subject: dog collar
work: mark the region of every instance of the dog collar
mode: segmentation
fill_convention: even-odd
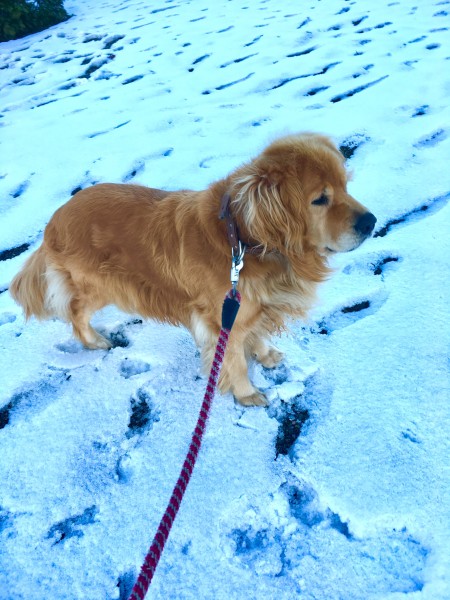
[[[219,215],[219,220],[225,220],[228,240],[231,248],[233,256],[239,256],[243,247],[245,252],[254,255],[259,256],[264,253],[264,249],[261,245],[251,244],[242,240],[239,234],[239,230],[236,222],[232,215],[230,207],[231,201],[231,197],[229,193],[225,193],[222,197],[220,206]]]

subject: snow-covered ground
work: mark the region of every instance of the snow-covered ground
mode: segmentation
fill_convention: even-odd
[[[203,396],[205,380],[198,375],[199,356],[187,331],[105,309],[94,318],[97,326],[117,343],[112,351],[86,351],[71,338],[69,326],[59,322],[26,323],[7,292],[9,281],[36,246],[52,213],[77,190],[97,182],[138,182],[156,187],[201,189],[260,151],[274,136],[312,129],[332,135],[347,153],[354,176],[349,191],[378,216],[375,236],[355,252],[337,257],[335,277],[322,288],[320,301],[307,325],[297,322],[277,343],[286,353],[286,362],[272,373],[253,366],[253,379],[272,398],[269,409],[236,407],[231,396],[216,397],[199,461],[150,591],[152,599],[360,600],[379,599],[449,600],[450,596],[449,294],[450,168],[450,1],[247,0],[140,0],[72,0],[66,4],[71,20],[27,38],[0,45],[0,600],[107,600],[127,598],[179,472]]]

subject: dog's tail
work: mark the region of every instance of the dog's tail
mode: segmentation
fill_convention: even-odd
[[[67,276],[48,263],[44,246],[42,246],[29,257],[22,269],[11,282],[9,290],[15,301],[22,306],[27,319],[33,315],[39,319],[44,319],[52,317],[57,317],[66,320],[68,308],[71,297],[68,285]]]
[[[27,319],[34,315],[38,318],[43,319],[50,316],[46,306],[46,302],[47,288],[45,251],[42,246],[29,257],[22,269],[11,282],[9,290],[15,301],[22,306]]]

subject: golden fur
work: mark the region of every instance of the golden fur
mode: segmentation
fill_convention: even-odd
[[[230,286],[231,253],[223,221],[217,219],[222,195],[229,193],[232,199],[231,208],[243,240],[260,245],[262,252],[259,256],[247,254],[239,285],[243,300],[230,339],[219,383],[222,392],[231,391],[239,402],[245,405],[266,404],[265,396],[250,383],[246,362],[251,356],[267,367],[274,367],[282,358],[282,354],[266,342],[272,333],[283,328],[286,318],[304,316],[313,301],[316,286],[328,275],[326,256],[332,251],[348,251],[359,245],[372,231],[375,218],[346,192],[347,176],[342,155],[327,137],[307,133],[284,137],[272,143],[257,157],[203,191],[165,191],[128,184],[101,184],[82,190],[55,212],[46,228],[42,245],[29,259],[11,284],[10,293],[23,306],[26,317],[48,318],[57,317],[72,323],[74,335],[88,348],[108,348],[111,344],[92,328],[89,322],[92,313],[108,304],[114,304],[124,311],[187,327],[201,348],[204,369],[209,371],[220,326],[223,299]],[[373,223],[363,228],[355,225],[362,215],[370,215]]]

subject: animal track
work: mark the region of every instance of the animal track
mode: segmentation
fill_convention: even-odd
[[[427,38],[426,34],[417,38],[411,40],[407,42],[407,44],[411,44],[420,42]]]
[[[210,54],[207,54],[203,55],[194,60],[192,63],[194,65],[198,64],[211,56]]]
[[[337,330],[344,328],[365,317],[377,312],[387,299],[387,295],[384,290],[380,290],[373,294],[371,298],[365,298],[348,306],[343,307],[339,310],[326,317],[318,323],[317,328],[313,328],[312,331],[323,335],[327,335]]]
[[[257,54],[251,54],[243,57],[237,58],[220,65],[220,68],[225,68],[233,64],[237,64],[255,56],[257,56]]]
[[[447,138],[447,133],[444,129],[439,129],[432,133],[426,136],[420,140],[414,146],[418,148],[434,146]]]
[[[262,126],[265,123],[270,121],[271,120],[270,117],[266,117],[255,121],[251,122],[251,126],[256,127]]]
[[[304,50],[296,52],[286,55],[288,58],[301,56],[309,54],[318,48],[316,47],[318,46],[314,46]]]
[[[384,270],[385,265],[386,265],[393,262],[397,262],[399,261],[399,257],[390,256],[386,256],[378,261],[376,264],[372,265],[373,267],[373,271],[374,275],[381,275],[383,274],[385,269]]]
[[[389,77],[390,76],[386,75],[375,80],[344,93],[335,96],[330,100],[333,104],[341,101],[346,98],[351,97],[375,85]]]
[[[429,109],[429,105],[424,105],[422,106],[417,108],[413,114],[412,113],[412,117],[422,116],[428,113]]]
[[[87,525],[95,523],[98,510],[95,505],[84,510],[82,514],[68,518],[53,525],[48,532],[47,539],[53,539],[53,546],[62,543],[73,537],[83,537],[84,535],[83,527]]]
[[[52,98],[41,102],[37,103],[34,108],[36,108],[48,105],[56,102],[60,100],[57,98]]]
[[[393,591],[406,594],[423,589],[428,550],[405,529],[387,529],[381,532],[379,539],[355,537],[346,521],[331,508],[325,505],[314,488],[291,473],[288,467],[285,473],[286,483],[282,484],[278,491],[262,497],[252,498],[242,496],[222,522],[222,547],[227,557],[234,563],[258,575],[272,578],[273,584],[285,578],[286,586],[301,578],[302,585],[298,587],[295,597],[301,597],[306,589],[322,589],[322,580],[335,581],[336,573],[345,572],[347,563],[358,564],[358,571],[353,570],[346,597],[365,598],[375,594],[381,597]],[[374,556],[380,556],[379,560],[374,565]]]
[[[300,481],[291,474],[288,474],[286,483],[281,486],[281,489],[287,498],[292,516],[303,525],[309,528],[316,526],[320,523],[327,522],[328,526],[342,534],[348,541],[353,539],[347,523],[343,522],[338,514],[333,512],[328,508],[322,510],[318,496],[314,489],[305,483]]]
[[[99,131],[88,135],[87,137],[89,138],[93,138],[109,133],[126,125],[132,121],[130,119],[119,124],[108,130]],[[75,189],[78,191],[82,189],[79,187]],[[75,192],[72,192],[72,196],[73,194]]]
[[[15,314],[9,312],[5,312],[0,314],[0,326],[11,323],[12,323],[17,320],[15,319],[17,318]]]
[[[255,38],[250,42],[246,44],[244,44],[244,47],[248,47],[253,45],[259,41],[263,36],[261,35]]]
[[[402,437],[407,440],[413,443],[417,444],[421,444],[422,442],[415,432],[409,428],[407,428],[407,429],[401,432]]]
[[[274,410],[271,405],[271,409],[268,414],[275,417],[280,422],[275,444],[276,458],[280,455],[288,455],[295,442],[301,434],[303,427],[310,417],[310,412],[302,405],[302,396],[298,396],[293,398],[290,403],[280,403],[278,407]]]
[[[329,89],[329,86],[322,86],[320,87],[312,88],[312,89],[308,91],[305,95],[308,96],[314,96],[319,93],[328,89]]]
[[[144,171],[145,167],[145,162],[142,160],[137,160],[134,164],[130,171],[123,176],[122,180],[123,184],[128,182]]]
[[[28,250],[30,246],[30,243],[25,243],[20,245],[13,248],[1,251],[0,252],[0,261],[3,261],[11,259],[16,257]]]
[[[110,36],[104,40],[103,49],[109,49],[118,41],[124,38],[126,36],[118,34],[116,34]]]
[[[90,61],[89,66],[82,75],[78,76],[81,78],[90,79],[91,75],[112,59],[113,55],[111,54],[105,57],[101,57],[94,59]]]
[[[119,589],[119,600],[128,600],[132,591],[135,582],[137,577],[135,571],[129,571],[120,576],[116,587]]]
[[[20,197],[28,188],[30,184],[29,180],[23,182],[17,186],[14,191],[9,194],[15,199]]]
[[[27,418],[40,411],[53,401],[57,396],[63,392],[63,383],[71,377],[64,372],[51,373],[47,378],[40,381],[30,387],[16,393],[10,398],[9,402],[0,409],[0,429],[2,429],[19,418]]]
[[[360,18],[356,19],[352,21],[353,26],[357,26],[363,21],[369,17],[367,15]]]
[[[132,397],[130,403],[131,409],[131,413],[126,437],[129,438],[135,435],[141,435],[149,431],[152,427],[154,423],[160,421],[160,411],[155,406],[152,395],[142,387],[136,393],[136,397]]]
[[[367,299],[363,301],[355,304],[349,307],[345,307],[341,310],[342,314],[347,314],[357,312],[359,312],[366,309],[370,307],[370,303]]]
[[[108,336],[113,348],[118,347],[125,348],[130,345],[130,341],[125,333],[125,328],[132,323],[130,322],[120,326],[114,330],[111,331]]]
[[[391,269],[386,265],[391,265],[393,263],[401,262],[401,257],[382,252],[380,253],[370,254],[365,256],[360,259],[345,266],[342,271],[346,275],[350,274],[354,272],[367,273],[368,271],[377,276],[384,275],[385,271]]]
[[[328,401],[325,388],[320,383],[315,369],[307,369],[307,374],[303,374],[300,380],[296,380],[295,371],[288,369],[282,364],[274,370],[263,369],[264,377],[276,386],[277,399],[272,400],[267,410],[268,416],[277,420],[279,424],[275,442],[275,459],[280,455],[290,456],[296,442],[305,430],[311,426],[311,412],[318,398],[326,405]]]
[[[242,82],[247,80],[255,74],[256,73],[252,72],[239,79],[217,86],[215,89],[219,91],[235,85]]]
[[[362,134],[355,134],[345,139],[339,146],[339,149],[345,158],[346,160],[350,159],[359,147],[371,139]]]
[[[83,43],[88,43],[92,41],[100,41],[104,36],[104,34],[87,34],[83,40]]]
[[[85,57],[81,63],[82,66],[85,66],[90,63],[93,57],[91,54]],[[79,58],[78,56],[77,58]]]
[[[61,56],[63,57],[59,57],[51,62],[53,62],[53,64],[63,64],[71,61],[72,59],[72,57],[68,56]]]
[[[75,339],[71,339],[66,342],[59,343],[55,345],[55,348],[61,352],[68,354],[76,354],[84,350],[82,343]]]
[[[268,91],[280,88],[289,83],[296,80],[319,75],[322,75],[326,73],[331,69],[342,63],[339,62],[334,62],[327,65],[321,70],[313,73],[305,74],[287,78],[281,80],[276,84],[274,86],[270,87]]]
[[[442,209],[447,203],[450,198],[450,192],[449,192],[441,196],[434,198],[427,203],[387,222],[383,227],[377,230],[374,234],[373,238],[384,237],[391,231],[391,229],[401,224],[415,222],[431,214],[434,214]]]
[[[120,373],[125,379],[150,371],[151,367],[149,364],[144,361],[137,359],[130,360],[126,357],[122,362],[120,368]]]
[[[4,509],[0,506],[0,536],[1,536],[3,532],[9,528],[11,528],[13,524],[13,515],[8,511]]]
[[[143,78],[145,76],[141,74],[140,75],[136,75],[122,81],[122,85],[127,85],[134,82],[139,80]]]

